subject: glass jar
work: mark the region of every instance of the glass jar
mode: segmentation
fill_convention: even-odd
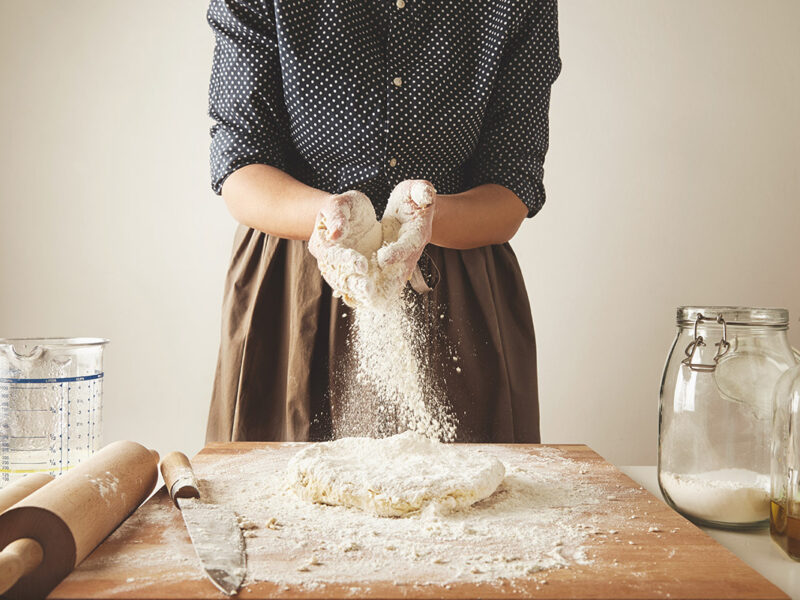
[[[668,504],[695,523],[715,527],[737,529],[765,526],[769,519],[770,452],[773,392],[780,376],[795,364],[795,358],[787,337],[788,311],[781,309],[730,307],[679,307],[677,311],[677,333],[665,365],[660,390],[659,415],[658,475],[661,491]]]
[[[770,532],[773,539],[795,560],[800,560],[800,364],[782,375],[775,387],[772,443]]]

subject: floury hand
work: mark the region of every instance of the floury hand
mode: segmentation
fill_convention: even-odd
[[[422,252],[430,239],[436,191],[430,182],[423,180],[407,180],[397,185],[390,195],[383,220],[378,223],[373,205],[367,196],[356,190],[330,196],[317,216],[315,227],[309,242],[309,250],[317,259],[320,271],[333,290],[334,296],[340,296],[348,306],[378,306],[399,297],[403,287],[413,274]]]
[[[382,269],[387,269],[395,265],[400,267],[403,280],[410,279],[420,257],[431,236],[435,205],[436,191],[432,184],[425,180],[407,180],[398,184],[391,193],[382,222],[383,226],[384,240],[395,238],[377,251],[378,266]]]
[[[375,285],[373,278],[369,276],[370,264],[369,257],[373,247],[379,247],[382,242],[382,233],[371,202],[367,196],[355,189],[341,194],[331,196],[325,203],[317,216],[315,227],[309,242],[309,251],[317,259],[320,272],[331,287],[335,297],[342,297],[346,304],[353,306],[364,302],[375,293],[374,289]]]

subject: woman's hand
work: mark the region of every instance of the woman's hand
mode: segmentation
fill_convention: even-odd
[[[333,290],[334,296],[341,297],[350,306],[368,305],[374,306],[396,296],[411,276],[426,244],[430,240],[436,193],[431,183],[424,180],[407,180],[397,185],[390,196],[383,220],[378,223],[372,203],[367,196],[356,190],[328,197],[317,215],[315,226],[309,241],[309,250],[317,259],[320,272]]]
[[[371,202],[367,196],[355,189],[336,195],[332,195],[325,200],[317,216],[314,229],[309,241],[309,251],[317,259],[320,272],[333,290],[334,296],[343,298],[346,303],[353,306],[374,295],[374,281],[368,276],[369,268],[369,257],[382,243],[382,233]]]
[[[430,242],[435,206],[436,190],[428,180],[406,180],[399,183],[391,193],[382,222],[384,235],[384,239],[396,239],[378,250],[377,255],[378,266],[382,269],[388,269],[399,264],[404,282],[410,278],[425,247]]]

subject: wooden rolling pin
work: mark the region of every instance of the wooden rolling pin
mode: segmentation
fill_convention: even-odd
[[[18,502],[46,484],[54,480],[54,476],[44,473],[34,473],[17,480],[13,483],[0,490],[0,513],[4,512]]]
[[[22,499],[0,515],[0,593],[11,599],[43,598],[62,580],[101,542],[144,501],[154,488],[158,478],[158,454],[134,442],[120,441],[106,446],[83,463]]]

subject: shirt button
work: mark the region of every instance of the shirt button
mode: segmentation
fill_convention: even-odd
[[[396,3],[397,8],[400,9],[404,8],[405,4],[405,1],[403,0],[397,0]]]
[[[389,166],[391,167],[395,167],[397,163],[397,162],[396,158],[391,158],[389,161]]]
[[[402,84],[402,79],[399,77],[395,77],[393,80],[394,85],[398,87],[400,87]]]

